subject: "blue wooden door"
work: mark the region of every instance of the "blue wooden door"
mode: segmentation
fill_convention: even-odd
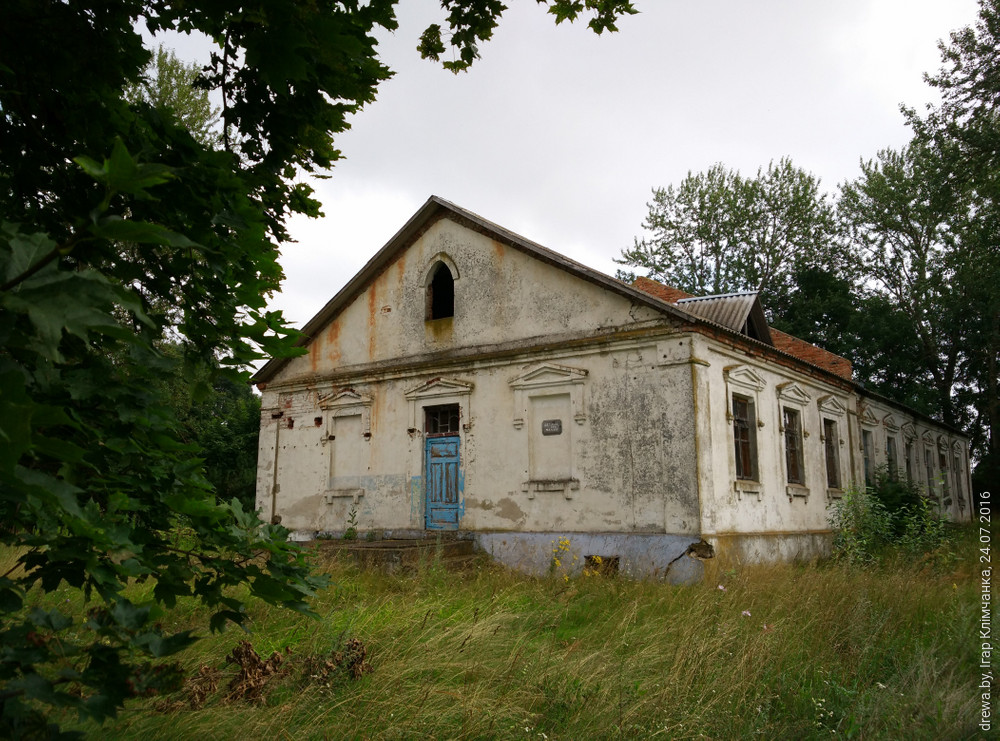
[[[427,529],[458,530],[460,511],[459,436],[453,436],[427,438],[425,450],[425,470],[426,506],[425,525]]]

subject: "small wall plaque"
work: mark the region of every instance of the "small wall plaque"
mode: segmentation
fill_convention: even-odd
[[[562,421],[558,419],[554,420],[544,420],[542,423],[542,432],[543,436],[558,435],[562,434]]]

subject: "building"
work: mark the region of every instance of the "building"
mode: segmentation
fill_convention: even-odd
[[[304,537],[343,533],[352,517],[360,531],[393,537],[424,536],[429,531],[456,530],[501,561],[534,573],[548,569],[556,539],[566,537],[579,564],[597,555],[632,575],[684,581],[700,578],[707,557],[747,560],[810,558],[829,548],[827,506],[883,464],[924,483],[943,514],[958,520],[970,518],[968,442],[964,434],[868,392],[852,380],[849,361],[769,328],[755,293],[695,298],[643,278],[630,286],[585,267],[434,196],[304,328],[306,355],[268,362],[253,379],[263,393],[257,495],[261,512]]]

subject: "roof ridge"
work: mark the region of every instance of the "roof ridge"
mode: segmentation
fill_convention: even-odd
[[[688,303],[696,301],[715,299],[730,298],[759,295],[759,291],[741,291],[722,294],[713,294],[701,296],[694,296],[689,298],[679,299],[676,303]]]

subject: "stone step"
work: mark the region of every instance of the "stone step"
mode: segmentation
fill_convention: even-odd
[[[403,566],[410,567],[438,559],[447,564],[452,561],[460,562],[472,558],[475,552],[473,540],[449,538],[425,538],[423,539],[407,539],[368,541],[362,540],[322,539],[311,541],[321,556],[350,556],[362,567],[383,567],[391,570]]]

